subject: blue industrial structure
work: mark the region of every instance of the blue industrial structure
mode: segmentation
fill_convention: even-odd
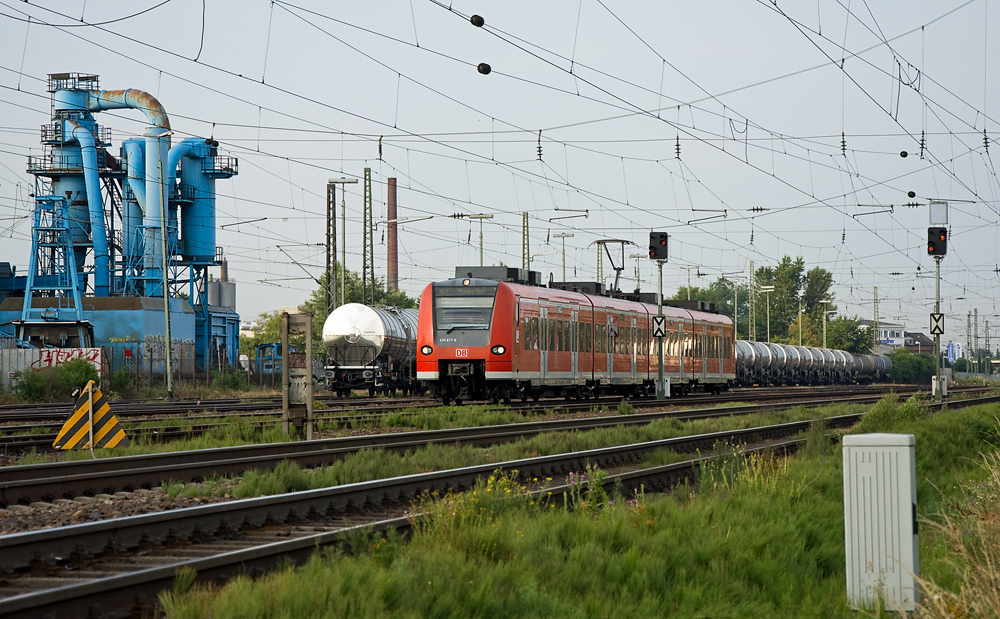
[[[171,146],[172,133],[166,112],[154,97],[139,90],[100,90],[98,76],[67,73],[49,75],[48,90],[52,95],[52,121],[40,129],[45,154],[28,159],[28,172],[35,174],[35,206],[32,230],[32,249],[27,273],[18,277],[7,263],[0,263],[0,332],[15,336],[22,346],[104,347],[113,360],[118,354],[155,373],[161,373],[166,330],[164,316],[164,284],[169,296],[172,351],[193,347],[194,364],[201,370],[237,365],[239,324],[234,291],[226,296],[227,306],[210,304],[208,267],[224,263],[216,241],[215,181],[237,175],[237,159],[217,154],[218,143],[209,138],[187,138]],[[149,123],[142,137],[123,141],[118,159],[109,152],[110,130],[96,123],[94,112],[125,108],[143,111]]]

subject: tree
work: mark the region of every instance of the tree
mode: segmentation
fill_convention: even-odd
[[[281,342],[281,314],[276,311],[260,314],[257,319],[258,325],[251,335],[240,334],[240,354],[246,355],[251,360],[256,359],[256,346],[263,344]],[[304,336],[292,336],[290,340],[290,345],[298,347],[304,346]]]
[[[809,347],[822,347],[822,325],[817,323],[809,313],[803,313],[796,318],[788,328],[787,333],[777,338],[772,334],[772,341],[794,345],[800,345],[799,336],[799,321],[801,321],[802,327],[801,345]]]
[[[827,322],[827,348],[843,350],[853,354],[870,354],[872,347],[872,336],[869,326],[861,324],[855,315],[853,318],[839,317]]]
[[[954,372],[968,372],[968,361],[964,358],[958,358],[952,363],[952,368]]]
[[[742,334],[740,339],[744,339],[748,331],[749,294],[747,285],[741,286],[723,277],[720,277],[705,288],[692,286],[690,296],[692,300],[699,300],[714,304],[715,312],[722,315],[733,317],[734,297],[738,300],[738,333]],[[683,286],[669,299],[674,300],[688,300],[688,294],[687,286]]]
[[[836,309],[835,305],[820,304],[821,300],[833,298],[830,292],[833,282],[832,274],[819,266],[805,273],[804,260],[800,257],[794,260],[785,255],[776,267],[763,266],[755,269],[754,276],[756,286],[774,286],[774,290],[769,295],[759,294],[756,315],[757,334],[759,338],[768,332],[768,308],[766,304],[770,303],[770,330],[773,341],[798,343],[798,326],[796,321],[800,308],[799,294],[801,294],[801,309],[810,315],[812,323],[819,326],[819,340],[809,345],[822,346],[822,327],[823,311]],[[807,323],[803,322],[803,345],[807,341],[805,330]],[[809,341],[814,341],[811,335]]]
[[[303,312],[311,312],[313,316],[313,355],[319,358],[325,357],[325,351],[322,345],[322,329],[327,317],[326,304],[326,272],[319,277],[319,285],[299,308]],[[387,291],[383,280],[377,279],[374,287],[375,307],[386,306],[405,308],[417,308],[417,302],[408,296],[404,291],[398,290]],[[368,290],[369,300],[366,301],[360,276],[355,272],[348,270],[346,274],[346,285],[344,285],[345,303],[360,303],[369,304],[372,291]],[[338,281],[338,289],[342,283]],[[339,307],[340,302],[338,297],[337,303]]]
[[[837,306],[832,303],[826,305],[819,301],[834,299],[830,293],[830,289],[833,283],[833,278],[831,273],[822,268],[817,267],[809,270],[805,277],[803,295],[804,310],[813,315],[814,319],[821,320],[825,311],[835,311]]]

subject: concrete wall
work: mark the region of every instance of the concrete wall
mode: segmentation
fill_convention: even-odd
[[[62,349],[46,348],[44,349],[6,349],[0,350],[0,384],[5,389],[9,389],[15,373],[29,369],[40,370],[56,366],[75,359],[83,357],[92,363],[98,371],[102,371],[104,359],[100,348],[68,348]]]

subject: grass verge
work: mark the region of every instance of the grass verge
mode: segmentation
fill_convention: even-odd
[[[579,490],[564,501],[538,501],[527,495],[514,479],[496,475],[465,494],[426,499],[422,506],[430,515],[419,522],[411,543],[393,537],[357,536],[351,555],[339,549],[317,553],[302,569],[284,569],[259,579],[239,578],[223,587],[201,586],[161,597],[168,616],[175,617],[518,617],[593,617],[716,616],[821,617],[856,616],[846,605],[841,450],[818,438],[810,433],[810,447],[794,458],[780,461],[766,456],[722,459],[703,468],[700,483],[667,496],[623,496],[596,490],[597,470],[576,474]],[[916,435],[919,513],[938,526],[923,529],[920,539],[923,575],[954,610],[977,594],[964,577],[972,564],[990,565],[991,556],[961,535],[967,522],[955,520],[953,503],[965,500],[970,489],[997,483],[996,446],[983,438],[982,426],[996,423],[999,406],[982,406],[929,417],[914,413],[909,403],[886,401],[857,432],[876,424],[882,430]],[[995,490],[977,513],[996,522],[997,496]],[[996,549],[997,537],[983,533],[976,538]],[[997,606],[985,615],[940,614],[934,616],[997,616]],[[992,468],[981,466],[982,458],[994,458]],[[959,541],[967,554],[954,551]]]

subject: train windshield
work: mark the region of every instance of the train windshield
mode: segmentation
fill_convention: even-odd
[[[458,341],[451,336],[465,336],[467,331],[478,331],[485,334],[488,342],[488,333],[491,323],[495,298],[497,290],[497,286],[440,286],[436,285],[434,289],[434,322],[438,341]]]

